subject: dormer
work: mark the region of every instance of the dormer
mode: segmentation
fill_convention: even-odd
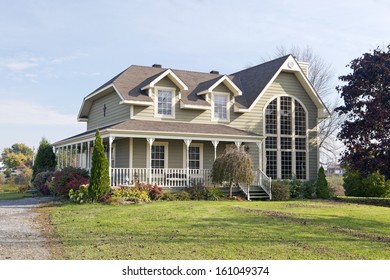
[[[154,79],[149,83],[140,89],[143,91],[147,91],[149,96],[152,97],[152,90],[156,87],[157,83],[166,77],[170,79],[181,91],[186,90],[188,90],[188,88],[186,84],[170,69],[168,69]]]
[[[199,96],[204,96],[204,99],[211,104],[211,120],[218,122],[230,122],[230,110],[231,106],[235,103],[235,97],[242,95],[242,92],[227,75],[222,75],[224,76],[203,83],[203,89],[196,94]]]

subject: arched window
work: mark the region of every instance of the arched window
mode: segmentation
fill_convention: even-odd
[[[293,97],[285,96],[281,96],[274,99],[266,106],[264,114],[266,139],[265,144],[267,163],[266,172],[268,176],[272,178],[291,179],[294,175],[298,179],[307,179],[308,156],[307,139],[307,114],[303,106],[298,100]]]

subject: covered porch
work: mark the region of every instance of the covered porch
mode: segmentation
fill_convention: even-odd
[[[270,196],[270,179],[263,173],[263,137],[257,134],[218,124],[199,124],[185,123],[130,120],[119,124],[100,129],[109,164],[111,187],[120,186],[131,186],[137,182],[154,184],[166,188],[185,188],[194,184],[213,185],[210,178],[213,161],[227,148],[238,148],[243,147],[252,157],[255,175],[255,180],[252,185],[262,187]],[[58,168],[63,168],[67,166],[71,166],[90,169],[92,164],[92,156],[96,129],[58,142],[54,144],[57,156]],[[242,186],[244,192],[249,192],[246,186]]]

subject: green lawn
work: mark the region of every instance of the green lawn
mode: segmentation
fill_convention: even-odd
[[[65,203],[51,209],[52,219],[65,250],[65,258],[70,259],[267,259],[390,259],[390,208],[325,201],[253,202],[222,201],[218,202],[198,201],[187,201],[169,202],[165,201],[141,205],[108,205],[94,204],[78,205]]]
[[[7,200],[18,199],[26,197],[31,197],[31,194],[25,193],[20,193],[17,186],[14,184],[0,184],[0,200]]]

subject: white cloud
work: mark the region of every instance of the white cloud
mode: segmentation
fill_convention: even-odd
[[[1,100],[0,105],[0,124],[12,124],[35,125],[50,125],[63,126],[72,125],[76,123],[77,121],[74,114],[64,114],[56,111],[50,107],[44,106],[27,101],[23,100]]]

